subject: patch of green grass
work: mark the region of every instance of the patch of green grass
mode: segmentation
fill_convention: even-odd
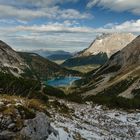
[[[94,70],[95,69],[96,69],[101,65],[92,64],[90,65],[84,65],[71,67],[66,67],[69,69],[75,70],[83,73],[87,73]]]

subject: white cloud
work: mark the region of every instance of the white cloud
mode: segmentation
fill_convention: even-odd
[[[1,3],[0,1],[0,18],[4,18],[6,19],[10,18],[18,20],[22,20],[22,21],[35,19],[38,18],[55,19],[85,19],[92,18],[92,15],[86,12],[84,12],[82,13],[75,9],[61,9],[60,6],[56,5],[57,3],[61,3],[71,1],[71,2],[75,2],[78,0],[65,0],[67,1],[61,0],[21,0],[20,2],[16,0],[14,1],[16,2]],[[36,7],[35,9],[31,8],[27,8],[26,6],[23,5],[27,5],[27,3],[29,7]]]
[[[19,4],[28,4],[26,3],[39,6],[43,7],[47,7],[56,5],[57,4],[61,4],[70,2],[75,3],[79,1],[80,0],[20,0],[20,3],[19,0],[15,0],[14,4],[16,5]]]
[[[140,15],[140,1],[138,0],[89,0],[88,4],[87,5],[88,8],[94,7],[96,5],[100,7],[102,7],[106,9],[110,9],[110,10],[119,12],[124,11],[128,11],[134,13],[132,14],[136,14]]]
[[[139,33],[140,35],[140,19],[136,20],[127,21],[121,24],[116,24],[118,23],[112,24],[114,23],[110,24],[109,28],[100,28],[99,30],[103,31],[101,30],[105,31],[112,32],[128,32]]]
[[[36,33],[43,32],[41,33],[54,32],[70,32],[68,33],[72,32],[79,33],[91,32],[93,31],[92,28],[87,27],[73,26],[73,23],[75,26],[76,22],[72,21],[74,22],[71,22],[67,20],[68,21],[64,21],[64,23],[57,23],[59,22],[46,24],[38,25],[34,25],[30,26],[20,25],[13,28],[14,27],[4,28],[0,28],[1,31],[4,32],[9,32],[13,33],[22,32],[29,32]]]
[[[0,5],[0,17],[3,18],[7,18],[5,17],[9,18],[12,17],[10,18],[17,19],[15,18],[22,20],[31,19],[40,17],[45,16],[50,16],[48,15],[44,12],[40,11],[35,11],[27,9],[20,9],[12,6],[6,5]]]
[[[74,26],[76,21],[70,22],[72,21],[67,20],[62,23],[57,23],[59,22],[40,25],[34,25],[30,26],[26,25],[18,26],[12,27],[14,26],[3,28],[5,27],[0,27],[0,38],[7,42],[8,43],[13,47],[16,49],[38,49],[45,48],[53,50],[64,49],[68,51],[76,51],[81,50],[88,47],[95,37],[97,35],[103,32],[132,32],[136,34],[140,34],[140,19],[136,20],[127,21],[121,24],[114,23],[110,23],[108,24],[103,27],[97,28],[81,27],[80,25]]]

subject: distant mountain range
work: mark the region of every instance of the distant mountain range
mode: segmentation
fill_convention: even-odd
[[[76,54],[74,57],[67,60],[61,65],[66,66],[78,66],[82,65],[97,64],[101,65],[105,63],[111,55],[125,47],[128,44],[133,40],[136,36],[130,33],[121,33],[105,34],[105,33],[100,36],[97,37],[91,44],[88,48]],[[107,57],[102,57],[104,56],[99,54],[105,54],[103,55]]]
[[[54,51],[47,50],[42,49],[38,50],[27,51],[25,52],[35,53],[45,58],[48,58],[50,60],[54,60],[52,61],[59,60],[65,60],[70,58],[74,56],[74,53],[67,52],[62,50]]]

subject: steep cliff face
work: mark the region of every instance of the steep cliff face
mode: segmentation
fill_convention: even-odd
[[[24,69],[28,68],[28,66],[25,62],[12,48],[2,41],[0,41],[0,70],[2,71],[11,73],[17,76],[18,76],[23,73],[24,73]]]
[[[113,71],[114,70],[116,69],[113,69],[113,67],[116,68],[114,67],[119,68],[115,70],[117,71],[121,71],[120,72],[124,70],[129,70],[130,68],[130,71],[132,67],[139,67],[140,63],[140,36],[137,37],[130,43],[120,51],[111,56],[111,57],[107,63],[100,69],[98,70],[101,72],[109,70],[111,67]]]
[[[84,56],[95,55],[102,52],[107,54],[109,58],[112,54],[113,54],[119,50],[121,50],[123,48],[132,41],[135,37],[133,34],[129,33],[115,33],[111,34],[103,34],[95,39],[89,47],[89,48],[86,49],[79,53],[78,56]]]

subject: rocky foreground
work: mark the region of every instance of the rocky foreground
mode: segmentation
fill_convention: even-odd
[[[52,126],[58,131],[60,140],[109,140],[113,139],[117,140],[124,139],[128,139],[133,140],[140,139],[140,114],[138,111],[134,113],[135,112],[129,112],[113,109],[110,110],[102,106],[93,105],[90,103],[82,104],[78,104],[70,102],[66,102],[62,100],[61,101],[57,103],[57,107],[52,106],[49,111],[51,115]]]
[[[53,140],[58,139],[58,132],[50,125],[50,121],[46,111],[46,107],[36,100],[32,99],[30,100],[17,97],[13,96],[0,96],[0,140],[44,140],[48,139]]]
[[[122,139],[135,140],[140,139],[140,114],[138,111],[128,112],[120,110],[112,109],[111,110],[107,108],[102,106],[94,105],[92,103],[88,102],[84,104],[79,104],[62,100],[58,100],[52,99],[45,105],[38,101],[39,100],[22,98],[15,96],[1,96],[0,99],[0,140],[60,140],[113,140],[118,140]]]

